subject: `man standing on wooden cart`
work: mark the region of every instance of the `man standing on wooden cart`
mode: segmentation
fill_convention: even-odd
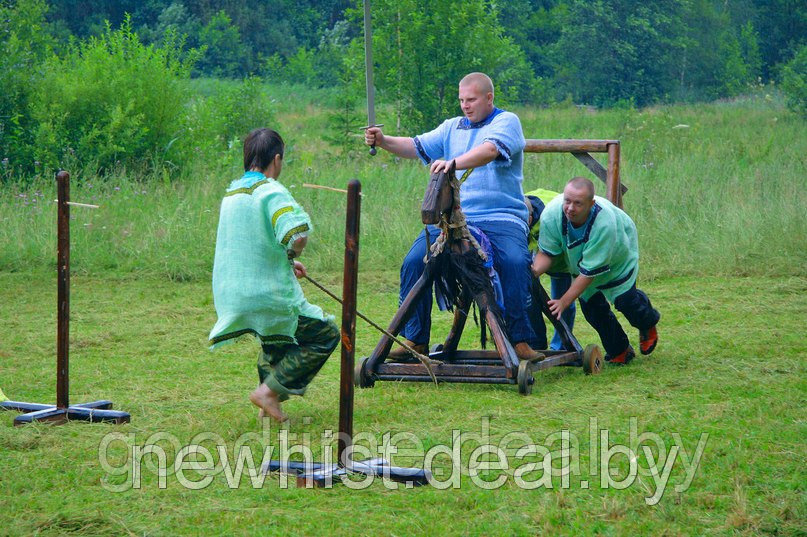
[[[594,195],[594,184],[584,177],[575,177],[567,183],[562,196],[558,196],[547,205],[540,217],[539,251],[533,260],[532,271],[536,278],[550,270],[554,256],[565,256],[570,270],[575,277],[570,288],[562,297],[548,301],[550,310],[557,318],[579,297],[584,316],[598,333],[606,351],[606,360],[614,364],[626,364],[636,356],[627,336],[609,306],[610,301],[640,333],[640,350],[642,354],[651,354],[658,341],[656,326],[660,318],[659,312],[653,308],[647,295],[635,287],[638,270],[638,239],[635,224],[627,214],[607,200]]]
[[[484,73],[470,73],[459,82],[459,102],[464,115],[449,119],[433,130],[413,138],[384,135],[379,127],[366,128],[365,144],[379,147],[403,158],[418,158],[430,167],[431,173],[447,172],[455,163],[457,170],[465,170],[465,181],[460,192],[461,205],[468,222],[481,230],[488,236],[494,251],[494,266],[500,277],[504,293],[504,315],[510,340],[519,359],[534,360],[541,356],[534,350],[537,340],[528,318],[526,297],[530,296],[529,252],[527,245],[527,210],[523,200],[523,152],[525,140],[518,116],[493,106],[494,92],[492,80]],[[429,291],[417,305],[414,313],[402,332],[408,344],[421,353],[428,353],[432,299]],[[423,272],[426,247],[426,233],[421,232],[404,260],[401,270],[401,301],[407,295]],[[389,353],[405,355],[405,350],[401,349]]]

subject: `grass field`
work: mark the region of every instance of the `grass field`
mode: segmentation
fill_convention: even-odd
[[[491,445],[498,445],[509,433],[520,432],[507,453],[529,441],[547,445],[547,436],[567,430],[579,440],[580,475],[572,475],[568,490],[556,476],[553,489],[524,490],[515,485],[512,471],[503,487],[485,491],[464,474],[459,489],[388,490],[380,481],[361,491],[338,485],[330,490],[282,489],[277,477],[268,477],[262,488],[253,489],[246,475],[235,490],[220,473],[202,490],[188,490],[172,472],[161,490],[156,475],[143,467],[141,489],[132,489],[130,475],[108,475],[99,458],[99,445],[109,431],[132,435],[130,445],[161,444],[172,461],[176,450],[166,438],[173,437],[182,445],[199,442],[199,433],[219,435],[232,458],[234,442],[245,433],[261,431],[255,413],[245,397],[253,385],[256,346],[251,340],[212,354],[204,350],[206,330],[214,320],[207,282],[175,283],[162,279],[74,277],[72,309],[71,402],[108,398],[132,414],[132,423],[122,426],[84,425],[12,427],[13,413],[0,414],[0,492],[4,535],[215,535],[252,533],[308,535],[328,531],[354,535],[467,534],[667,535],[734,534],[803,535],[805,517],[805,396],[803,320],[807,309],[806,278],[659,278],[644,286],[663,313],[658,351],[623,368],[608,367],[598,376],[587,377],[578,369],[561,368],[538,374],[532,396],[520,396],[514,386],[409,384],[382,383],[356,393],[355,431],[380,441],[385,433],[412,433],[428,448],[452,442],[452,429],[480,434],[488,417]],[[0,273],[0,302],[16,312],[0,316],[0,377],[4,391],[13,399],[42,402],[54,400],[54,278],[38,278]],[[590,427],[609,430],[610,444],[628,443],[632,416],[638,431],[658,434],[666,451],[679,444],[691,457],[703,433],[709,437],[688,491],[674,491],[686,478],[681,458],[673,464],[665,494],[655,507],[644,502],[656,489],[650,476],[640,477],[624,490],[602,489],[598,476],[590,476]],[[315,461],[322,458],[320,435],[337,427],[338,353],[328,362],[306,397],[286,404],[292,419],[286,428],[299,439],[308,434]],[[362,274],[358,307],[377,320],[390,317],[397,302],[393,274]],[[368,355],[379,336],[363,323],[358,328],[357,355]],[[106,459],[114,467],[126,467],[127,447],[117,441]],[[616,481],[629,475],[626,456],[611,459]],[[436,458],[439,479],[446,480],[451,469],[447,457]],[[308,288],[308,295],[332,311],[338,311],[318,290]],[[462,450],[463,469],[480,441],[471,440]],[[582,342],[594,342],[592,331],[581,322],[578,331]],[[416,451],[394,461],[422,467]],[[445,335],[448,319],[440,316],[434,333]],[[106,492],[101,483],[121,486],[122,492]],[[482,474],[488,481],[506,473],[495,470]],[[270,429],[270,444],[278,447],[278,430]],[[466,345],[479,333],[468,329]],[[216,453],[211,439],[203,443]],[[166,434],[160,443],[151,435]],[[401,442],[401,449],[417,444]]]
[[[12,426],[14,414],[0,412],[0,535],[229,535],[233,534],[496,535],[807,535],[807,421],[807,344],[804,339],[807,314],[806,123],[763,96],[732,102],[635,110],[519,109],[526,136],[532,138],[619,138],[622,142],[622,176],[629,189],[624,205],[639,227],[642,259],[639,283],[662,313],[659,348],[652,355],[590,377],[576,369],[560,368],[538,374],[532,396],[520,396],[515,386],[382,383],[356,393],[354,430],[366,448],[398,434],[396,464],[420,466],[443,445],[451,449],[454,429],[462,432],[460,488],[392,490],[379,481],[360,489],[300,490],[272,475],[257,489],[246,475],[237,485],[221,470],[203,487],[206,471],[169,472],[161,489],[152,454],[142,460],[139,488],[135,487],[133,451],[158,446],[172,463],[181,446],[202,444],[220,464],[219,443],[232,460],[241,444],[252,447],[256,465],[266,444],[277,449],[286,433],[294,446],[308,446],[315,461],[333,448],[321,435],[338,427],[338,352],[330,359],[306,396],[284,405],[293,418],[282,428],[263,429],[246,397],[255,384],[255,341],[244,341],[210,354],[205,340],[215,318],[209,284],[218,209],[224,185],[238,174],[237,155],[224,167],[200,161],[195,167],[146,178],[121,169],[104,179],[74,171],[73,200],[101,204],[99,211],[72,209],[71,403],[107,399],[133,415],[130,425]],[[287,94],[276,112],[288,150],[282,179],[313,217],[317,231],[303,258],[312,276],[339,290],[344,228],[344,196],[303,187],[303,182],[342,188],[353,177],[363,182],[359,309],[383,325],[397,309],[398,265],[415,232],[426,177],[423,167],[381,154],[371,160],[360,147],[354,155],[337,157],[320,136],[328,115],[315,94]],[[49,403],[55,401],[55,187],[50,176],[0,187],[0,388],[13,400]],[[586,170],[569,155],[529,155],[525,165],[525,188],[556,188]],[[559,475],[531,491],[543,472],[519,473],[551,451],[557,468],[562,430],[571,436],[573,470],[567,487]],[[501,447],[509,462],[506,469],[489,468],[471,476],[472,459],[482,445]],[[359,320],[356,357],[368,355],[380,336]],[[452,485],[452,467],[445,453],[433,460],[437,480]],[[338,306],[315,288],[304,286],[311,301],[338,315]],[[433,343],[446,335],[451,317],[435,312]],[[583,344],[598,342],[580,315],[575,331]],[[468,326],[462,346],[475,347],[478,330]],[[627,455],[617,452],[623,444],[635,452],[639,476]],[[661,475],[650,475],[646,447]],[[482,461],[496,463],[502,453],[482,454]],[[379,121],[394,124],[381,110]]]

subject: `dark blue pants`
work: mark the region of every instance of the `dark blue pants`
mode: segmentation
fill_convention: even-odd
[[[530,319],[534,333],[536,334],[536,349],[543,349],[547,348],[546,328],[548,323],[543,314],[540,305],[536,303],[532,303],[529,309]],[[556,274],[554,273],[550,275],[550,298],[555,299],[562,297],[571,286],[572,278],[570,274]],[[573,301],[568,308],[561,313],[561,318],[565,321],[570,331],[573,331],[574,322],[576,313],[576,305]],[[548,348],[552,350],[559,350],[563,348],[562,340],[558,331],[555,331]]]
[[[494,267],[500,278],[504,294],[504,316],[508,335],[513,344],[525,341],[535,348],[537,344],[536,337],[528,319],[527,311],[531,301],[529,289],[531,275],[529,270],[530,256],[527,246],[527,235],[523,228],[515,223],[475,221],[470,223],[484,232],[490,241],[494,252]],[[425,234],[423,230],[415,240],[404,260],[401,269],[400,302],[404,300],[422,273],[425,266],[423,262],[426,252],[426,241]],[[430,337],[432,292],[431,287],[415,305],[413,314],[401,332],[403,336],[417,344],[429,343]],[[436,226],[429,226],[430,242],[437,240],[440,230]]]
[[[580,299],[581,308],[586,319],[589,323],[598,333],[607,354],[614,357],[625,351],[629,344],[628,338],[612,311],[608,302],[602,292],[598,292],[586,301]],[[634,286],[614,300],[614,306],[621,312],[632,326],[640,330],[646,330],[656,325],[660,318],[660,313],[653,308],[647,295]]]

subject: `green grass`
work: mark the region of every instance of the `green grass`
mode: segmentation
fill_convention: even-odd
[[[637,534],[804,535],[806,471],[804,407],[807,388],[803,373],[807,348],[803,338],[807,278],[658,278],[643,285],[663,314],[659,349],[624,368],[607,367],[601,375],[588,377],[577,369],[560,368],[539,373],[532,396],[520,396],[514,386],[379,383],[372,389],[356,391],[354,430],[380,441],[384,433],[413,432],[427,447],[452,441],[452,429],[481,434],[482,420],[489,416],[491,444],[518,430],[538,444],[565,428],[579,439],[582,476],[572,476],[570,489],[553,489],[521,490],[510,478],[503,488],[483,491],[464,475],[459,489],[387,490],[380,482],[357,492],[339,484],[330,490],[280,489],[278,477],[269,477],[262,489],[252,489],[246,476],[238,489],[230,489],[221,474],[203,490],[187,490],[170,474],[162,491],[154,474],[144,469],[141,489],[107,493],[101,483],[126,484],[126,476],[109,476],[99,462],[99,444],[109,431],[134,435],[134,444],[141,446],[155,433],[168,433],[184,445],[204,431],[222,436],[232,457],[232,444],[241,434],[260,431],[254,409],[245,398],[255,381],[255,342],[246,341],[212,354],[205,350],[206,334],[214,319],[208,282],[176,283],[161,278],[75,276],[72,283],[71,402],[108,398],[132,414],[131,424],[120,426],[76,424],[12,427],[14,413],[0,413],[0,497],[4,498],[2,535],[64,535],[289,534],[307,535],[328,531],[354,535]],[[4,273],[0,275],[0,385],[11,399],[45,403],[54,400],[55,278]],[[702,432],[710,435],[691,488],[678,494],[672,486],[684,482],[683,466],[677,461],[661,503],[652,507],[644,503],[653,482],[647,477],[624,490],[601,489],[598,478],[588,476],[590,418],[610,433],[610,443],[627,442],[631,417],[637,417],[638,432],[656,432],[670,449],[676,431],[690,455]],[[320,437],[325,429],[337,429],[338,352],[314,381],[306,397],[287,402],[291,434],[310,436],[315,459],[321,459]],[[359,309],[385,323],[397,305],[396,275],[363,270],[359,280]],[[368,355],[379,335],[360,321],[356,356]],[[312,300],[337,313],[338,307],[310,285],[305,291]],[[111,452],[111,465],[124,465],[126,452],[119,442]],[[447,333],[448,315],[440,314],[434,329],[435,340]],[[596,340],[581,318],[577,331],[583,344]],[[611,464],[626,476],[627,460],[619,456]],[[422,466],[422,457],[404,457],[398,463]],[[464,465],[478,442],[471,441],[462,452]],[[462,346],[470,347],[478,331],[469,329]],[[592,480],[590,489],[581,489],[580,479]],[[337,288],[336,275],[324,281]],[[269,436],[277,448],[277,429]]]
[[[571,476],[571,488],[523,490],[511,478],[499,490],[485,491],[464,474],[459,490],[388,490],[379,482],[362,491],[280,489],[277,476],[255,491],[246,477],[234,491],[220,474],[204,490],[188,490],[171,474],[163,491],[154,473],[144,470],[141,489],[109,493],[102,484],[126,485],[127,477],[107,474],[98,457],[99,446],[107,432],[129,434],[140,448],[155,434],[171,435],[183,446],[205,431],[222,437],[232,458],[236,439],[261,429],[246,396],[255,383],[255,343],[247,340],[210,354],[205,339],[215,319],[209,282],[219,206],[224,186],[239,174],[237,150],[225,165],[219,157],[182,169],[146,177],[122,168],[102,179],[73,169],[72,200],[100,204],[101,210],[72,208],[71,402],[108,398],[133,415],[130,425],[12,426],[14,413],[0,413],[0,535],[315,534],[413,534],[804,535],[807,449],[804,319],[807,312],[807,246],[804,120],[761,97],[732,102],[635,110],[517,109],[528,138],[619,138],[622,143],[622,178],[629,189],[624,206],[638,224],[642,253],[640,284],[662,313],[660,346],[653,355],[589,378],[579,370],[560,368],[539,373],[532,396],[521,397],[514,386],[383,383],[355,394],[355,431],[378,443],[385,433],[413,433],[429,448],[451,442],[453,429],[477,434],[488,417],[492,444],[518,431],[539,445],[565,428],[579,440],[581,475]],[[303,182],[340,188],[356,177],[363,185],[359,309],[383,325],[397,309],[398,264],[419,228],[419,210],[427,175],[422,166],[381,153],[371,160],[359,144],[354,155],[339,156],[324,139],[330,94],[290,88],[267,88],[276,100],[278,128],[288,143],[282,180],[312,216],[316,230],[303,258],[312,276],[338,291],[344,244],[344,195],[303,187]],[[0,189],[0,386],[11,399],[47,403],[55,399],[55,184],[51,177],[38,177]],[[589,420],[609,431],[611,443],[628,441],[632,416],[640,432],[657,433],[671,450],[677,432],[690,455],[702,432],[710,436],[690,489],[676,492],[686,473],[680,457],[674,465],[664,497],[656,507],[645,504],[654,484],[646,475],[625,490],[605,489],[589,474]],[[316,460],[322,457],[321,434],[337,427],[338,352],[314,381],[306,397],[288,402],[289,433],[308,436]],[[525,188],[560,188],[568,178],[587,171],[569,155],[528,155],[525,165]],[[359,320],[357,356],[369,355],[379,336]],[[451,316],[435,312],[433,343],[446,335]],[[305,285],[308,298],[335,313],[339,309],[315,288]],[[580,315],[575,331],[583,344],[597,339]],[[218,81],[196,81],[200,96],[218,92]],[[112,464],[124,464],[127,449],[119,442],[111,450]],[[399,464],[422,466],[423,456],[396,457]],[[629,462],[620,455],[611,464],[624,477]],[[468,329],[461,345],[473,348],[478,331]],[[392,126],[396,119],[382,107],[378,120]],[[466,467],[476,442],[461,451]]]
[[[623,203],[639,227],[643,274],[650,277],[690,274],[773,275],[805,275],[807,235],[803,209],[807,204],[805,121],[775,103],[754,99],[694,106],[670,106],[640,110],[518,109],[528,138],[616,138],[622,141],[622,179],[629,189]],[[229,165],[223,167],[202,160],[190,167],[154,177],[141,177],[122,169],[105,179],[74,173],[72,199],[102,204],[100,211],[73,209],[74,270],[87,275],[113,271],[165,277],[172,280],[206,280],[210,275],[219,205],[225,185],[241,174],[236,150]],[[311,91],[289,99],[285,88],[276,90],[278,127],[288,143],[286,163],[281,179],[313,217],[316,233],[307,254],[308,263],[318,272],[340,270],[345,197],[332,192],[305,188],[304,183],[344,188],[350,179],[360,178],[364,194],[362,210],[363,263],[391,271],[420,228],[419,211],[428,172],[415,161],[400,161],[383,152],[374,158],[368,157],[357,139],[357,152],[347,157],[334,156],[335,149],[323,140],[329,112]],[[24,188],[13,184],[0,191],[0,271],[46,270],[52,266],[55,235],[54,180],[40,177]],[[540,187],[560,189],[571,176],[589,173],[572,156],[563,154],[538,154],[526,156],[524,190]],[[394,125],[394,118],[382,115],[379,120]]]

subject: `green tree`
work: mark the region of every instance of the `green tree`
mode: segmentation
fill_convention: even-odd
[[[562,24],[566,19],[568,8],[567,3],[554,0],[512,0],[500,4],[500,14],[499,19],[507,35],[523,50],[535,74],[542,77],[551,77],[554,72],[550,59],[552,45],[559,39],[562,29]]]
[[[571,95],[578,101],[598,105],[610,105],[622,101],[632,101],[639,106],[652,103],[664,97],[674,87],[675,73],[675,62],[682,48],[681,3],[673,0],[660,0],[653,2],[638,0],[604,1],[572,0],[560,37],[553,50],[556,78],[560,90]]]
[[[33,145],[33,132],[37,123],[31,114],[31,106],[38,88],[42,83],[42,64],[52,53],[50,35],[46,28],[45,17],[47,6],[43,0],[25,0],[17,2],[0,3],[0,162],[0,177],[7,177],[11,169],[29,171],[34,168]]]
[[[759,32],[760,38],[760,52],[763,68],[763,74],[766,78],[770,78],[775,70],[775,66],[794,56],[796,52],[802,45],[807,44],[807,3],[802,0],[753,0],[755,8],[754,26]]]
[[[229,16],[223,11],[218,11],[201,30],[199,36],[199,45],[205,49],[203,57],[198,64],[198,69],[202,72],[217,77],[239,77],[250,73],[251,69],[240,34],[238,27],[234,26]]]
[[[735,95],[746,89],[749,83],[754,82],[761,73],[758,40],[752,23],[748,22],[738,28],[732,20],[732,14],[722,3],[711,0],[693,0],[683,8],[682,15],[684,31],[683,47],[677,59],[678,82],[674,94],[678,100],[709,99]]]
[[[373,3],[373,55],[375,63],[375,80],[379,97],[395,104],[398,126],[408,132],[435,127],[441,120],[458,114],[457,83],[467,72],[482,71],[490,75],[496,85],[498,104],[529,98],[532,89],[533,75],[522,50],[505,35],[498,21],[495,5],[483,0],[448,0],[437,3],[420,0],[380,0]],[[350,47],[353,58],[363,58],[363,39],[358,36]],[[348,13],[360,28],[363,14],[361,2],[356,1],[357,7]]]
[[[109,169],[118,163],[137,164],[152,158],[163,159],[177,136],[188,96],[184,80],[188,77],[194,57],[183,54],[181,39],[169,34],[160,48],[142,45],[128,17],[119,29],[114,30],[108,25],[103,35],[74,44],[63,58],[53,58],[47,65],[34,102],[33,113],[37,121],[36,142],[38,159],[53,167],[64,165],[64,158],[75,159],[85,165],[96,163],[98,169]]]
[[[366,122],[366,117],[361,114],[358,109],[364,89],[363,64],[359,64],[355,59],[344,58],[342,68],[337,76],[337,80],[334,85],[337,89],[333,110],[328,116],[328,123],[329,129],[325,136],[327,140],[336,146],[342,156],[348,156],[363,147],[357,140],[358,136],[363,136],[360,129]]]
[[[791,60],[785,64],[782,69],[782,88],[787,98],[788,105],[791,109],[807,118],[807,45],[802,45]]]
[[[199,20],[191,14],[182,2],[174,1],[162,9],[156,17],[156,22],[148,22],[139,28],[138,33],[143,41],[161,46],[166,35],[178,35],[184,37],[186,46],[197,49],[200,45],[199,40],[202,26]]]

